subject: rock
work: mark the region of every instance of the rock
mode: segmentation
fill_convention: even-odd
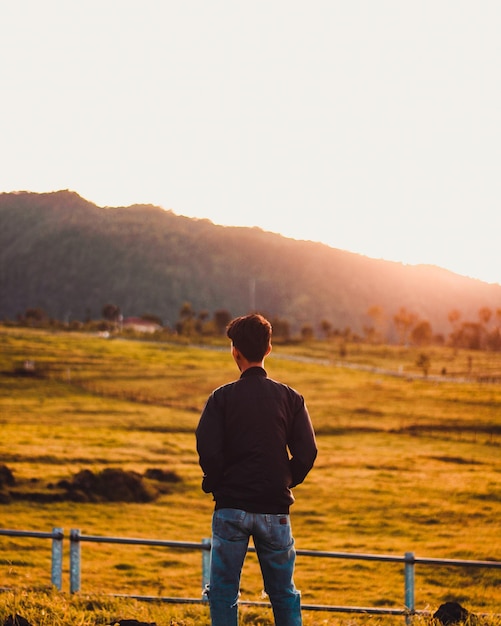
[[[32,626],[25,618],[17,614],[13,615],[9,615],[5,620],[3,626]]]
[[[469,619],[471,615],[468,610],[463,607],[457,602],[447,602],[442,604],[433,615],[434,618],[441,622],[444,626],[449,626],[460,622],[464,622]]]

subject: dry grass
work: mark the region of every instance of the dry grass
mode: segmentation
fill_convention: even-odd
[[[294,350],[304,361],[283,358],[293,349],[277,346],[268,363],[269,375],[295,386],[305,395],[318,434],[319,460],[305,484],[297,488],[292,515],[298,549],[398,555],[411,551],[419,557],[485,560],[501,558],[501,456],[501,385],[422,380],[415,370],[413,380],[380,373],[395,367],[410,368],[414,358],[400,349],[367,348],[367,358],[377,373],[338,366],[327,359],[329,344],[321,343]],[[173,492],[150,504],[41,502],[18,499],[0,507],[1,527],[47,531],[55,527],[78,528],[87,534],[197,541],[210,535],[211,502],[199,489],[200,473],[194,448],[194,429],[207,394],[215,387],[237,376],[227,350],[114,340],[107,341],[93,337],[2,329],[0,333],[0,458],[15,474],[19,491],[51,494],[51,485],[87,467],[95,471],[111,466],[141,472],[153,467],[173,470],[183,479]],[[116,593],[200,597],[201,553],[103,544],[82,544],[82,594]],[[402,564],[299,557],[296,579],[305,603],[387,607],[404,606]],[[477,613],[501,613],[500,571],[416,565],[416,607],[432,611],[445,600],[457,600]],[[50,584],[50,543],[33,539],[0,537],[0,585],[20,591],[0,595],[0,611],[10,610],[20,597],[42,610],[29,590],[45,588]],[[130,609],[136,619],[148,610],[149,620],[160,624],[207,624],[206,606],[159,607],[107,599],[85,605],[85,595],[70,597],[49,592],[54,621],[33,621],[46,624],[105,623],[93,610],[85,612],[84,606]],[[261,602],[261,583],[255,555],[248,555],[242,583],[242,598]],[[308,611],[304,624],[357,623],[358,618]],[[266,611],[245,607],[243,624],[272,623]],[[27,358],[39,365],[40,377],[13,376],[15,369]],[[499,355],[476,355],[476,361],[489,364]],[[72,622],[63,615],[74,610],[82,612]],[[68,590],[68,562],[65,556],[64,589]],[[371,623],[389,623],[393,618],[372,617]],[[362,347],[356,348],[356,359],[363,363]],[[467,361],[467,355],[458,353],[454,359]],[[434,359],[447,359],[446,350]]]

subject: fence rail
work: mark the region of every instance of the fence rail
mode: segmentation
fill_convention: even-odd
[[[501,570],[501,561],[490,561],[447,559],[416,557],[413,552],[406,552],[404,556],[340,552],[305,550],[297,549],[297,555],[310,557],[402,563],[404,567],[404,608],[323,605],[311,604],[302,604],[303,610],[348,613],[399,615],[408,617],[412,615],[430,615],[429,611],[416,609],[414,592],[415,588],[415,568],[417,564],[437,566],[451,566],[496,569]],[[81,591],[81,566],[82,560],[81,543],[93,543],[120,544],[163,547],[177,549],[200,550],[202,555],[201,572],[202,591],[208,582],[209,574],[211,540],[206,538],[199,542],[87,535],[81,533],[79,529],[71,529],[69,536],[69,589],[71,594]],[[64,531],[60,528],[54,528],[51,532],[47,532],[0,529],[0,536],[27,537],[52,540],[51,565],[51,585],[62,591],[63,549]],[[206,597],[191,598],[136,595],[130,594],[108,594],[117,598],[131,598],[140,600],[184,604],[203,604],[207,602]],[[240,604],[258,607],[270,607],[269,602],[240,601]],[[255,548],[249,547],[248,552],[255,552]]]
[[[59,590],[63,589],[62,588],[63,546],[64,533],[62,528],[53,528],[52,532],[27,531],[19,530],[0,529],[0,536],[23,537],[27,537],[52,540],[51,561],[51,584]]]

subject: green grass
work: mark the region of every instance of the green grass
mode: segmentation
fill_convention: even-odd
[[[381,346],[350,346],[343,367],[332,343],[318,342],[304,346],[276,346],[267,363],[268,374],[297,388],[305,396],[318,436],[319,458],[307,481],[296,489],[292,517],[297,549],[403,555],[410,550],[420,557],[484,560],[501,560],[501,385],[451,381],[449,375],[465,376],[469,353],[435,349],[431,361],[438,373],[447,362],[448,376],[424,379],[415,365],[417,351]],[[151,467],[172,470],[183,479],[171,492],[148,504],[51,502],[17,499],[0,507],[1,528],[48,531],[55,527],[78,528],[85,534],[193,541],[210,536],[211,499],[200,491],[200,472],[195,451],[194,430],[207,395],[214,387],[238,377],[225,343],[222,350],[183,345],[103,339],[80,335],[0,328],[0,460],[14,472],[18,493],[52,494],[56,483],[83,469],[121,468],[142,473]],[[208,624],[207,607],[146,605],[106,598],[107,593],[200,597],[201,553],[161,548],[82,543],[82,593],[68,597],[68,557],[64,555],[63,594],[47,592],[54,619],[45,616],[45,624],[107,623],[95,607],[106,607],[106,620],[117,615],[165,624]],[[403,607],[402,564],[300,557],[295,578],[305,604]],[[416,565],[416,607],[433,611],[445,600],[457,600],[475,613],[501,613],[500,571]],[[48,541],[0,536],[0,586],[16,590],[0,595],[0,610],[7,614],[20,601],[25,611],[40,610],[38,595],[50,584],[50,546]],[[255,555],[249,555],[242,577],[242,599],[260,602],[262,585]],[[474,353],[472,376],[501,371],[500,354]],[[304,625],[354,623],[359,618],[307,611]],[[243,608],[244,624],[272,623],[265,609]],[[34,361],[39,378],[13,375],[26,359]],[[369,365],[374,371],[355,367]]]

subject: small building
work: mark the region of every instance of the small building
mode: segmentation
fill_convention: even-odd
[[[122,330],[131,330],[135,332],[144,333],[153,333],[162,330],[162,326],[155,322],[145,319],[138,317],[131,317],[123,319],[122,324]]]

